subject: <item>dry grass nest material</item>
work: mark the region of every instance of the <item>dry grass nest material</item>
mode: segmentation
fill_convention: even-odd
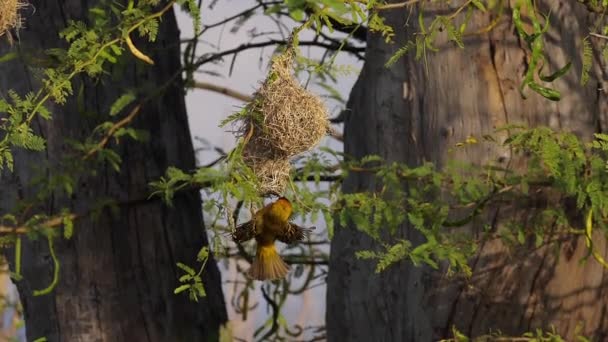
[[[288,183],[291,167],[289,162],[290,158],[314,148],[327,133],[330,126],[328,118],[328,112],[320,99],[302,87],[291,73],[294,55],[293,50],[289,49],[285,53],[274,58],[268,78],[256,93],[253,100],[246,108],[248,114],[238,129],[239,135],[244,136],[246,140],[246,144],[243,155],[246,164],[252,168],[260,183],[260,193],[265,194],[270,193],[279,194],[283,192]]]
[[[258,192],[262,194],[279,194],[283,193],[288,184],[291,169],[291,165],[289,159],[267,159],[263,158],[259,159],[249,157],[245,158],[245,162],[250,166],[257,177],[259,182]]]
[[[19,13],[19,9],[25,6],[25,3],[20,0],[0,0],[0,36],[4,35],[9,30],[12,28],[19,28],[21,25],[21,18]]]
[[[248,144],[259,148],[253,148],[248,151],[258,156],[285,157],[291,157],[310,150],[317,145],[326,134],[329,128],[328,113],[324,105],[320,99],[302,87],[296,79],[291,74],[294,53],[290,50],[274,59],[268,78],[255,95],[253,100],[248,107],[249,115],[240,128],[240,132],[245,136],[253,124],[253,131]]]

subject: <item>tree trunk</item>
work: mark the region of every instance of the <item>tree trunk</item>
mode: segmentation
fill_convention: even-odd
[[[525,124],[531,127],[542,125],[572,132],[584,138],[605,127],[606,86],[593,75],[588,86],[580,86],[582,39],[594,18],[583,6],[574,1],[546,1],[539,3],[543,13],[551,13],[551,23],[546,50],[552,71],[572,60],[574,69],[554,84],[562,93],[562,101],[551,102],[528,90],[528,99],[521,99],[518,88],[527,67],[524,43],[517,38],[508,7],[504,19],[491,33],[467,37],[463,51],[447,41],[438,45],[440,52],[427,54],[428,62],[415,61],[411,52],[389,69],[384,68],[385,61],[415,33],[416,9],[410,14],[408,9],[383,12],[396,32],[395,45],[387,44],[377,34],[369,37],[365,65],[349,101],[350,112],[345,123],[345,153],[359,158],[369,154],[377,154],[388,160],[418,165],[423,161],[431,161],[440,166],[448,159],[447,150],[470,135],[480,137],[505,124]],[[472,337],[499,330],[506,334],[520,334],[538,327],[549,329],[553,325],[565,338],[572,339],[578,322],[584,323],[580,333],[599,341],[608,339],[608,300],[604,269],[592,259],[581,265],[578,261],[588,253],[582,238],[562,245],[558,253],[548,248],[508,255],[504,246],[497,242],[483,244],[471,262],[473,277],[466,283],[458,279],[446,279],[438,272],[403,261],[376,276],[373,262],[354,258],[355,251],[374,247],[371,239],[352,227],[338,228],[332,241],[327,296],[327,326],[329,341],[430,341],[450,336],[452,325]],[[505,166],[511,156],[502,150],[475,146],[457,151],[449,157],[476,163],[493,163]],[[343,186],[345,192],[373,191],[376,187],[367,173],[350,173]],[[492,19],[487,15],[475,14],[469,27],[474,30],[488,25]],[[422,238],[412,229],[403,228],[400,235],[420,244]],[[494,222],[492,218],[506,214],[495,208],[483,223]],[[596,240],[595,247],[606,255],[605,238]],[[438,11],[452,11],[463,2],[453,2],[451,8],[441,7]]]
[[[32,292],[47,286],[51,281],[53,266],[46,239],[25,242],[23,250],[23,279],[18,284],[24,308],[28,341],[44,336],[50,341],[203,341],[218,340],[218,329],[227,319],[218,268],[212,258],[207,264],[202,278],[208,295],[197,303],[189,300],[185,294],[173,295],[181,273],[176,267],[176,262],[194,263],[199,249],[208,244],[203,222],[200,196],[197,190],[177,195],[171,209],[156,198],[149,198],[149,182],[157,180],[170,165],[189,170],[196,168],[186,113],[183,84],[179,75],[161,94],[145,104],[131,126],[149,132],[150,138],[147,142],[134,142],[123,137],[119,146],[111,145],[123,159],[120,173],[115,172],[109,164],[99,168],[96,176],[80,176],[72,197],[56,193],[44,205],[43,211],[51,216],[66,206],[79,215],[91,209],[103,198],[113,198],[121,202],[117,211],[104,210],[98,218],[89,216],[77,221],[75,234],[70,240],[56,239],[55,249],[60,263],[59,283],[51,294],[35,297]],[[109,107],[120,95],[133,88],[148,92],[164,84],[180,70],[179,33],[173,12],[169,12],[162,19],[156,43],[135,42],[155,61],[155,66],[149,66],[127,55],[104,76],[95,82],[83,77],[73,83],[75,95],[81,92],[83,101],[69,100],[66,106],[50,106],[54,116],[52,121],[36,120],[34,126],[47,141],[47,149],[44,153],[17,152],[14,173],[4,171],[1,178],[0,213],[8,212],[21,201],[35,198],[38,189],[30,184],[35,177],[41,175],[50,181],[61,168],[62,159],[69,150],[66,138],[83,140],[99,122],[118,119],[108,117]],[[96,2],[79,0],[54,1],[30,1],[35,12],[27,16],[25,28],[20,31],[20,41],[12,49],[33,51],[65,45],[59,38],[58,32],[67,25],[68,20],[85,20],[88,10]],[[21,60],[0,64],[0,90],[5,97],[7,89],[15,89],[21,94],[40,88],[33,71]],[[6,53],[8,47],[2,46],[0,50]]]

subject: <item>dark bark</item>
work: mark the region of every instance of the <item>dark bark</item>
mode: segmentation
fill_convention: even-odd
[[[551,70],[555,70],[572,59],[574,70],[554,84],[563,94],[562,102],[554,103],[528,91],[528,100],[522,99],[517,89],[527,66],[524,51],[507,18],[490,33],[467,38],[464,51],[449,43],[439,44],[440,52],[428,55],[428,76],[422,62],[415,61],[411,53],[390,69],[382,67],[388,58],[413,35],[416,10],[411,14],[406,10],[386,12],[387,20],[396,30],[395,45],[386,45],[381,36],[369,35],[364,69],[351,94],[345,125],[345,153],[358,157],[376,153],[388,160],[417,165],[426,160],[442,165],[448,157],[447,150],[470,135],[479,137],[504,124],[544,125],[556,129],[565,129],[588,139],[605,121],[606,96],[605,77],[597,69],[588,86],[579,85],[581,41],[592,21],[592,15],[573,1],[544,1],[541,7],[545,11],[551,6],[551,27],[546,48]],[[593,260],[581,265],[579,261],[587,252],[582,238],[565,244],[558,250],[546,248],[509,255],[498,241],[481,245],[479,253],[471,262],[474,274],[470,282],[445,278],[438,272],[402,261],[379,275],[373,273],[373,262],[354,259],[355,251],[374,247],[371,239],[352,227],[338,228],[332,241],[327,296],[327,326],[329,341],[430,341],[450,336],[451,325],[455,325],[466,334],[476,336],[497,330],[514,335],[539,327],[549,329],[552,323],[567,339],[572,339],[577,323],[585,322],[581,333],[598,340],[605,340],[608,335],[606,270]],[[457,151],[449,157],[479,163],[492,161],[503,166],[511,156],[503,150],[474,147]],[[349,192],[374,190],[377,185],[365,173],[350,173],[342,189]],[[417,243],[422,238],[414,231],[404,226],[399,235]],[[482,15],[474,15],[472,28],[486,26],[492,19]],[[506,215],[503,210],[494,209],[485,218],[485,224]],[[594,246],[605,255],[605,238],[599,238]]]
[[[208,243],[203,223],[200,197],[197,191],[180,194],[175,198],[173,207],[167,207],[157,198],[148,199],[149,191],[148,183],[159,178],[169,165],[188,170],[196,168],[186,113],[183,84],[179,75],[164,92],[145,104],[131,126],[149,132],[151,138],[145,143],[124,139],[116,148],[122,159],[121,172],[116,174],[109,164],[99,168],[96,176],[81,176],[72,198],[56,193],[43,206],[42,211],[52,216],[65,206],[80,214],[87,212],[102,198],[112,198],[129,205],[120,205],[117,213],[106,209],[98,218],[88,216],[76,222],[75,236],[69,241],[58,239],[55,248],[61,264],[59,284],[51,294],[39,297],[32,296],[32,291],[46,287],[50,283],[53,267],[46,240],[42,239],[25,243],[23,257],[24,279],[17,283],[24,306],[28,340],[44,336],[50,341],[197,341],[218,340],[218,327],[227,320],[218,268],[213,259],[208,262],[203,277],[208,296],[197,303],[188,300],[187,295],[173,295],[180,272],[175,265],[177,261],[193,264],[199,249]],[[55,115],[52,121],[35,120],[34,126],[48,141],[47,151],[40,153],[17,151],[14,173],[3,171],[0,187],[0,212],[7,212],[21,201],[34,198],[37,190],[29,184],[34,177],[41,174],[49,179],[61,168],[62,159],[68,151],[65,138],[82,139],[99,123],[108,120],[109,105],[129,88],[137,88],[143,95],[155,88],[164,84],[180,70],[179,33],[173,12],[168,12],[162,20],[157,41],[151,44],[136,43],[156,61],[154,66],[146,65],[128,55],[99,80],[92,81],[83,76],[74,82],[75,94],[82,85],[84,108],[79,107],[76,100],[69,100],[66,106],[50,106]],[[84,20],[89,9],[95,2],[80,0],[64,1],[31,1],[35,12],[26,17],[27,23],[20,33],[20,42],[11,49],[41,50],[62,45],[57,33],[71,20]],[[34,71],[21,60],[0,64],[0,91],[4,97],[8,89],[14,89],[23,94],[40,86],[34,75]],[[0,49],[5,52],[10,48],[4,45]]]

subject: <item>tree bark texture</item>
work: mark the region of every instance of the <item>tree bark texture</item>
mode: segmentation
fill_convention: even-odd
[[[171,11],[163,16],[156,42],[149,44],[137,39],[136,44],[156,61],[154,66],[147,65],[127,54],[102,77],[93,81],[83,76],[73,82],[74,93],[83,101],[69,100],[66,106],[50,105],[55,117],[50,121],[35,119],[34,127],[47,141],[47,150],[41,153],[16,151],[14,172],[3,171],[0,186],[0,212],[8,212],[22,201],[36,197],[37,187],[31,185],[34,178],[41,176],[49,182],[61,168],[62,158],[68,150],[66,138],[83,140],[99,122],[118,119],[108,117],[109,107],[120,95],[133,88],[145,94],[164,84],[177,73],[176,80],[161,94],[145,104],[130,126],[148,131],[150,137],[147,142],[135,142],[124,137],[119,145],[109,142],[123,160],[119,174],[109,164],[96,170],[97,176],[80,176],[72,197],[56,193],[41,209],[48,215],[57,214],[61,208],[68,207],[78,214],[86,213],[104,198],[118,199],[118,211],[104,210],[98,218],[87,216],[76,222],[74,235],[70,240],[56,239],[55,247],[60,263],[59,283],[51,294],[38,297],[32,295],[33,291],[47,286],[52,279],[53,266],[46,239],[25,242],[23,250],[23,279],[17,283],[24,307],[28,340],[45,336],[50,341],[205,341],[218,339],[218,329],[227,319],[218,268],[212,258],[207,264],[202,278],[208,295],[197,303],[189,300],[185,294],[173,295],[181,272],[176,267],[176,262],[194,263],[199,249],[208,243],[203,223],[200,197],[197,191],[178,194],[171,208],[166,206],[157,198],[148,198],[150,191],[148,183],[158,179],[170,165],[189,170],[196,168],[188,124],[181,78],[179,33],[174,15]],[[72,20],[86,20],[88,10],[98,2],[85,0],[51,1],[32,1],[25,28],[20,31],[20,41],[11,48],[23,51],[36,51],[65,45],[57,34]],[[35,76],[36,70],[19,60],[0,64],[0,91],[4,97],[11,88],[22,94],[42,86]],[[0,49],[5,54],[9,49],[4,42]]]
[[[449,157],[471,162],[519,167],[506,150],[481,145],[447,152],[471,134],[478,138],[505,124],[523,124],[533,127],[541,125],[572,132],[587,138],[606,127],[606,77],[596,60],[589,85],[580,86],[582,39],[596,17],[575,1],[546,1],[536,2],[543,13],[550,13],[551,26],[546,43],[547,69],[556,70],[572,60],[573,70],[554,84],[562,93],[562,101],[552,103],[527,89],[528,99],[521,98],[518,88],[528,65],[525,42],[520,41],[510,20],[512,0],[498,25],[491,32],[466,37],[464,50],[446,41],[438,45],[440,52],[427,52],[427,63],[414,60],[414,53],[408,54],[391,68],[383,67],[388,58],[416,32],[417,7],[383,12],[396,33],[394,45],[385,43],[381,36],[370,34],[363,70],[350,96],[349,113],[345,122],[345,152],[357,158],[376,153],[387,160],[416,165],[428,160],[442,166]],[[580,333],[599,341],[608,339],[608,289],[605,270],[594,260],[579,264],[588,251],[583,239],[574,239],[553,248],[528,249],[511,254],[498,240],[479,245],[479,253],[470,261],[474,276],[468,281],[445,278],[441,273],[403,261],[376,275],[373,262],[355,259],[356,250],[375,248],[371,238],[351,227],[338,228],[332,241],[327,296],[327,326],[329,341],[430,341],[451,336],[452,325],[471,337],[499,330],[506,334],[514,335],[538,328],[550,329],[552,324],[565,337],[572,339],[578,324],[583,323]],[[373,191],[377,186],[367,173],[350,173],[343,186],[345,192]],[[476,224],[492,223],[507,215],[526,215],[495,207]],[[487,26],[494,18],[479,13],[472,16],[470,31]],[[404,226],[399,235],[419,244],[422,239],[417,232]],[[451,13],[463,2],[455,1],[450,7],[424,8],[431,13]],[[606,256],[605,238],[597,236],[595,248]]]

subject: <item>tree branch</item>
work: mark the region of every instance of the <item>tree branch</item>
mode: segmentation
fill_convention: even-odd
[[[260,339],[261,341],[268,340],[270,336],[271,336],[277,332],[279,328],[278,320],[279,318],[280,308],[278,304],[273,300],[265,290],[263,285],[261,287],[261,291],[264,298],[271,307],[272,309],[272,319],[273,317],[271,329]]]
[[[410,0],[406,1],[389,4],[383,5],[379,5],[374,7],[375,10],[388,10],[393,9],[406,7],[422,1],[423,0]]]
[[[276,40],[272,39],[265,42],[243,44],[237,47],[232,49],[201,57],[196,61],[192,67],[196,69],[202,65],[218,60],[226,56],[236,54],[251,49],[277,45],[285,45],[287,41],[281,40]],[[330,44],[314,41],[300,41],[299,46],[315,46],[333,50],[337,50],[341,47],[336,44]],[[359,54],[365,52],[365,48],[363,48],[346,46],[342,49],[353,54],[363,61],[364,58]]]
[[[249,102],[253,100],[252,96],[245,94],[229,88],[220,86],[205,82],[195,81],[192,87],[199,89],[207,90],[225,95],[232,98],[246,102]]]
[[[141,108],[141,104],[137,104],[132,110],[126,117],[116,123],[109,129],[107,133],[104,137],[95,147],[90,150],[84,155],[82,159],[85,160],[92,156],[100,150],[105,147],[111,137],[122,127],[130,123],[139,113]]]
[[[80,217],[75,214],[69,214],[67,215],[63,215],[52,217],[38,225],[47,228],[54,228],[62,226],[65,218],[72,220],[78,219]],[[13,227],[8,226],[0,225],[0,234],[25,234],[30,231],[31,228],[24,225]]]
[[[203,25],[201,32],[199,36],[203,34],[206,30],[222,25],[238,18],[252,14],[254,11],[263,6],[262,4],[257,4],[257,5],[245,10],[238,13],[234,15],[224,19],[218,22],[208,25]]]

